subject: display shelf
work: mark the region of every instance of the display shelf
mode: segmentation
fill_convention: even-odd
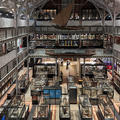
[[[96,48],[103,48],[104,46],[104,35],[90,34],[80,34],[82,35],[76,34],[57,34],[51,35],[47,34],[45,35],[35,34],[32,39],[34,42],[35,40],[37,44],[38,40],[39,42],[38,46],[39,44],[42,48],[42,46],[45,48],[49,47],[52,48],[89,48],[87,47]],[[49,43],[50,41],[54,41],[50,43],[50,46]],[[41,40],[41,45],[40,43]],[[44,45],[43,43],[44,41]]]
[[[81,40],[81,48],[103,48],[103,42],[105,41],[101,40]]]

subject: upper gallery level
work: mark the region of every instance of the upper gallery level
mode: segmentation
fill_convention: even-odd
[[[103,20],[86,20],[82,21],[81,25],[79,20],[69,20],[67,24],[67,26],[103,26],[102,21]],[[36,26],[38,27],[42,27],[40,26],[45,27],[43,26],[48,27],[53,27],[55,24],[50,21],[52,20],[45,20],[47,21],[42,20],[38,20],[37,22],[36,20]],[[104,26],[112,26],[113,25],[113,21],[111,20],[106,20],[104,24]],[[120,20],[119,19],[115,21],[115,26],[118,26],[119,28],[120,24]]]
[[[114,21],[113,17],[110,12],[104,9],[100,8],[94,3],[93,3],[89,0],[90,1],[84,0],[74,0],[74,2],[71,1],[73,0],[53,0],[46,2],[46,3],[42,9],[40,8],[42,7],[37,7],[34,11],[33,15],[32,13],[32,19],[33,17],[36,21],[36,26],[63,26],[61,27],[66,26],[98,26],[102,25],[109,26],[113,26],[113,24],[116,26],[120,26],[120,13],[116,14],[115,19]]]
[[[15,27],[15,20],[10,18],[0,17],[0,28],[11,28]],[[18,22],[18,27],[26,27],[27,25],[27,21],[22,19],[19,19]],[[29,21],[29,26],[32,26],[34,23],[34,21],[32,20]]]
[[[25,0],[19,2],[19,0],[16,1],[16,9],[15,6],[15,2],[14,2],[11,0],[2,0],[4,1],[0,1],[0,28],[7,27],[13,27],[15,22],[14,20],[16,17],[16,12],[19,18],[17,22],[18,24],[18,26],[27,26],[27,19],[29,19],[29,25],[32,26],[36,25],[37,26],[84,26],[99,26],[103,25],[108,26],[120,26],[120,19],[119,4],[117,1],[119,0],[115,0],[115,4],[113,4],[113,1],[105,0],[102,1],[104,2],[100,2],[97,0],[74,0],[74,3],[73,0],[38,0],[25,2]]]

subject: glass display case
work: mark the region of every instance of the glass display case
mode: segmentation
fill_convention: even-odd
[[[31,88],[33,89],[31,90],[35,90],[36,88],[36,90],[41,89],[45,86],[47,81],[45,73],[42,74],[41,72],[41,75],[38,77],[33,79]]]
[[[90,99],[90,101],[92,105],[95,104],[97,105],[98,103],[98,96],[101,95],[107,95],[111,98],[113,98],[114,94],[114,92],[113,88],[110,84],[108,80],[104,79],[103,81],[100,79],[99,78],[97,82],[92,81],[88,80],[90,81],[84,81],[82,84],[82,94],[87,95],[88,95],[88,96]]]
[[[77,87],[75,86],[74,77],[73,76],[69,76],[68,78],[68,82],[66,83],[68,83],[67,87],[68,87],[69,98],[71,98],[69,100],[70,104],[77,104]]]
[[[38,104],[40,99],[41,93],[43,89],[46,85],[47,81],[47,73],[45,72],[39,72],[35,73],[38,74],[35,76],[37,77],[32,80],[31,89],[32,103],[34,104]]]
[[[83,95],[88,95],[90,101],[92,105],[97,105],[98,103],[98,94],[102,94],[102,90],[97,89],[99,88],[93,87],[86,87],[88,88],[84,87],[83,90]]]
[[[41,63],[37,65],[34,65],[33,72],[34,77],[38,77],[36,76],[40,74],[40,73],[44,73],[43,74],[47,75],[47,77],[46,75],[47,79],[52,78],[56,75],[55,74],[56,67],[54,63],[53,64],[49,63]]]
[[[70,110],[69,97],[68,95],[62,95],[59,109],[59,116],[60,120],[70,120]]]
[[[75,85],[74,78],[73,76],[68,76],[67,81],[67,85],[68,91],[70,87]]]
[[[45,84],[46,78],[45,80],[41,79],[43,80],[42,83],[40,79],[34,79],[36,80],[32,80],[34,81],[31,86],[31,93],[33,105],[34,103],[37,104],[38,104],[40,98],[39,97],[41,96],[41,92],[46,83]]]
[[[11,100],[7,100],[9,99],[5,100],[4,104],[1,106],[0,107],[0,118],[1,118],[5,115],[6,111],[6,108],[11,105],[12,100],[10,99]]]
[[[35,110],[34,112],[33,119],[34,120],[51,120],[50,113],[50,107],[51,106],[42,104],[38,106],[37,105]]]
[[[98,112],[102,120],[114,120],[114,114],[111,108],[113,108],[113,104],[111,103],[109,98],[106,96],[99,96],[99,100],[98,109],[99,107]]]
[[[25,93],[28,88],[29,84],[28,78],[27,80],[27,74],[23,74],[25,75],[22,75],[19,82],[20,84],[19,83],[20,91],[24,93],[24,91]]]
[[[108,96],[108,97],[112,99],[114,96],[114,91],[113,86],[109,83],[107,82],[101,85],[103,86],[101,86],[102,92],[103,94]]]
[[[97,88],[101,88],[103,84],[104,84],[107,83],[105,84],[109,83],[109,80],[104,78],[105,77],[101,78],[97,78],[93,77],[95,78],[84,77],[83,79],[82,86],[83,88],[87,87],[91,87],[95,88],[93,87]]]
[[[105,65],[104,64],[94,63],[93,61],[93,64],[85,64],[85,69],[84,71],[84,66],[82,63],[81,68],[81,74],[82,78],[85,72],[85,76],[91,78],[95,77],[96,78],[104,78],[105,77],[106,79],[107,75],[107,69]]]
[[[80,115],[82,120],[93,120],[93,118],[92,114],[93,116],[92,111],[92,106],[89,100],[88,96],[80,96],[79,98],[80,104],[79,102],[79,107]]]
[[[17,107],[15,106],[14,108],[14,106],[10,108],[8,108],[8,115],[7,116],[9,120],[16,120],[23,119],[27,119],[29,114],[29,107],[24,105],[22,106]]]
[[[23,100],[23,96],[19,96],[19,98],[18,99],[14,98],[11,100],[6,100],[4,104],[0,107],[0,113],[1,111],[0,116],[1,119],[4,115],[5,119],[6,120],[6,119],[9,120],[27,120],[28,119],[29,111],[29,106],[25,105],[22,101]]]

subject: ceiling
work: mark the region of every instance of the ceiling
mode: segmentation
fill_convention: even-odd
[[[3,7],[3,6],[10,10],[10,11],[14,13],[18,13],[18,15],[22,14],[26,14],[24,15],[29,16],[27,15],[31,16],[34,10],[39,7],[39,8],[43,8],[46,3],[50,1],[51,1],[52,4],[60,4],[55,1],[59,1],[57,0],[1,0],[0,2],[0,6]],[[82,4],[85,4],[86,2],[87,1],[91,2],[98,10],[102,10],[101,9],[106,11],[110,14],[112,18],[117,16],[120,12],[120,0],[78,0],[74,0],[78,2],[76,3],[79,4],[82,6]],[[65,2],[63,1],[68,1],[68,2],[71,0],[62,0],[63,4]],[[15,12],[16,11],[18,12]]]

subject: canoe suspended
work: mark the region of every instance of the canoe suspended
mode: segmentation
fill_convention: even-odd
[[[56,15],[53,21],[52,19],[52,22],[56,24],[58,26],[66,26],[70,17],[72,10],[74,2],[73,2],[71,3],[66,7],[62,10],[61,11],[61,12]]]

